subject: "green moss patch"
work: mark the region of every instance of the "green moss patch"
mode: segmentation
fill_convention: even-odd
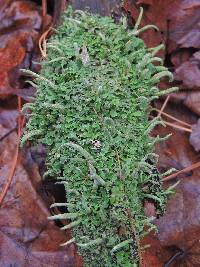
[[[70,219],[70,223],[62,229],[72,228],[73,239],[64,244],[69,245],[74,242],[77,244],[79,252],[84,258],[85,266],[98,267],[118,267],[139,266],[141,249],[139,240],[146,234],[144,228],[147,224],[150,230],[154,227],[144,213],[144,200],[152,200],[157,208],[157,215],[161,214],[164,210],[167,192],[163,191],[160,178],[155,170],[157,157],[154,153],[154,145],[160,138],[152,138],[149,134],[155,125],[161,123],[160,119],[149,121],[150,102],[159,96],[159,89],[155,86],[163,76],[168,76],[171,80],[172,76],[162,64],[162,60],[154,55],[161,47],[147,49],[143,41],[136,36],[143,30],[138,30],[139,21],[133,30],[128,30],[125,23],[115,24],[111,18],[96,16],[81,12],[74,12],[69,8],[64,16],[62,24],[48,43],[48,59],[41,62],[42,70],[40,74],[35,74],[30,71],[25,71],[36,77],[34,81],[37,87],[37,97],[34,103],[25,106],[31,110],[31,114],[22,143],[28,139],[46,146],[48,153],[46,164],[49,174],[55,176],[65,186],[67,203],[58,203],[53,206],[64,206],[68,207],[68,213],[53,216],[49,219]],[[153,62],[159,62],[159,66],[155,66]]]

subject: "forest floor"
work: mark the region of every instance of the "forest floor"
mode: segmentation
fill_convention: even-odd
[[[49,207],[54,201],[61,202],[64,196],[63,188],[55,184],[54,180],[42,180],[42,174],[44,170],[45,151],[42,146],[36,149],[27,144],[22,150],[19,146],[19,140],[25,126],[25,122],[21,114],[21,106],[35,95],[35,89],[27,82],[20,69],[25,68],[39,71],[39,65],[33,63],[46,55],[45,45],[48,34],[47,30],[55,19],[55,11],[48,14],[44,6],[39,5],[40,1],[10,0],[0,0],[0,189],[0,267],[34,267],[38,266],[65,267],[82,266],[81,258],[77,256],[75,246],[60,247],[60,243],[70,239],[70,232],[63,232],[59,230],[59,225],[46,220],[50,213]],[[157,235],[153,234],[144,239],[144,244],[150,244],[150,248],[143,253],[145,267],[159,267],[200,266],[200,131],[200,0],[194,0],[140,0],[136,1],[126,0],[124,4],[124,9],[128,14],[131,24],[137,17],[140,4],[144,7],[144,16],[141,25],[155,24],[161,31],[149,30],[140,36],[145,42],[148,47],[154,47],[161,43],[165,44],[166,49],[159,54],[164,60],[165,64],[174,74],[175,80],[173,85],[180,87],[179,91],[157,101],[151,104],[157,109],[157,115],[161,116],[166,123],[166,127],[156,127],[153,134],[163,136],[172,132],[172,136],[168,140],[157,145],[156,150],[160,157],[158,167],[161,172],[171,168],[176,168],[178,172],[173,175],[163,178],[163,183],[166,187],[179,181],[176,190],[176,194],[168,200],[167,210],[164,216],[155,220],[158,230]],[[145,204],[146,213],[150,216],[154,214],[154,207],[149,203]],[[169,86],[164,80],[159,86],[164,89]],[[73,0],[74,5],[82,2]],[[112,5],[117,1],[111,0]]]

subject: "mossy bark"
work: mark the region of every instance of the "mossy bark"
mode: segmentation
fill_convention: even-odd
[[[162,183],[158,173],[155,169],[157,157],[154,153],[154,145],[159,139],[150,137],[150,133],[154,126],[162,123],[159,118],[149,122],[150,104],[151,100],[159,96],[159,89],[155,86],[163,76],[172,77],[165,67],[159,68],[152,63],[159,60],[155,55],[155,49],[148,50],[142,40],[136,36],[139,32],[139,22],[132,31],[127,29],[126,19],[117,24],[111,18],[91,15],[82,11],[74,12],[69,8],[63,19],[63,23],[48,44],[48,59],[41,62],[42,68],[41,74],[35,74],[30,71],[25,71],[30,75],[35,76],[38,89],[36,101],[28,106],[32,111],[22,143],[28,139],[45,145],[48,151],[47,164],[48,172],[56,177],[65,185],[68,213],[54,216],[48,219],[58,219],[69,218],[72,222],[65,228],[72,228],[73,239],[63,245],[69,245],[75,241],[79,250],[85,261],[85,266],[96,267],[119,267],[140,266],[141,254],[140,240],[146,233],[145,229],[148,224],[149,230],[155,227],[145,215],[143,205],[146,200],[152,200],[155,204],[158,216],[164,211],[167,194],[162,187]]]

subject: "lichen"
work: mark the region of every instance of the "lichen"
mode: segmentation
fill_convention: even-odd
[[[162,46],[154,49],[147,49],[143,41],[137,35],[145,29],[139,30],[139,21],[133,30],[128,30],[125,23],[115,24],[111,18],[93,15],[83,12],[74,12],[70,7],[64,15],[62,24],[48,43],[48,59],[41,62],[42,69],[40,74],[35,74],[30,71],[25,71],[29,74],[35,76],[34,82],[37,86],[37,96],[35,102],[27,107],[32,112],[26,127],[26,132],[22,139],[22,144],[28,139],[46,146],[48,153],[46,164],[48,174],[55,176],[65,185],[67,203],[58,203],[57,206],[67,206],[68,213],[53,216],[49,219],[68,219],[72,220],[63,229],[71,228],[73,237],[63,245],[77,244],[79,252],[84,258],[85,266],[96,267],[119,267],[139,266],[141,261],[141,247],[140,240],[146,233],[145,229],[151,230],[154,226],[144,212],[144,200],[151,200],[155,204],[157,216],[164,212],[167,194],[162,187],[161,180],[155,168],[158,156],[154,154],[154,145],[160,138],[152,138],[149,134],[156,125],[162,123],[159,118],[150,121],[148,116],[151,110],[150,102],[158,97],[160,93],[156,85],[164,75],[172,78],[171,74],[162,64],[162,60],[154,56]],[[162,67],[155,66],[153,62],[158,62]]]

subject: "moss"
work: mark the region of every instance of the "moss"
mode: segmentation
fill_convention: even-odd
[[[57,206],[67,205],[69,213],[51,217],[50,219],[66,218],[71,219],[71,223],[63,229],[72,228],[73,239],[64,244],[69,245],[75,241],[78,246],[79,252],[84,258],[86,266],[96,267],[139,266],[141,254],[140,240],[145,234],[145,226],[154,227],[144,213],[143,201],[151,199],[155,203],[158,215],[164,211],[167,194],[162,187],[160,178],[155,170],[157,157],[154,153],[154,145],[159,139],[150,137],[149,133],[161,120],[149,121],[150,102],[159,96],[159,90],[155,85],[164,75],[172,77],[165,67],[159,68],[153,65],[154,60],[160,62],[160,59],[154,56],[158,49],[148,50],[142,40],[136,36],[140,32],[138,22],[133,32],[127,29],[125,23],[115,24],[111,18],[96,16],[81,12],[74,12],[69,8],[64,16],[63,23],[48,43],[48,60],[41,61],[42,69],[40,74],[28,73],[36,77],[34,81],[37,85],[37,97],[35,102],[28,107],[32,112],[22,142],[28,139],[45,145],[48,151],[48,155],[46,163],[49,174],[56,176],[65,185],[67,202]]]

